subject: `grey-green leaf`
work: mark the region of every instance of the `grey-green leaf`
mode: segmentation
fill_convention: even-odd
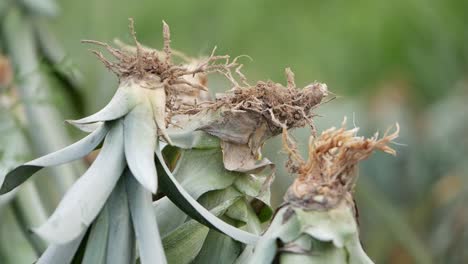
[[[344,248],[337,248],[330,242],[324,242],[315,240],[309,236],[305,235],[302,235],[291,244],[287,245],[290,247],[294,247],[300,252],[287,252],[281,253],[280,258],[280,263],[285,264],[294,264],[298,263],[311,264],[320,264],[324,263],[335,264],[350,264],[347,260],[347,253]]]
[[[262,231],[261,223],[258,217],[251,206],[245,198],[238,201],[232,206],[227,210],[226,215],[233,219],[240,221],[246,224],[244,229],[250,232],[255,234],[260,235]]]
[[[223,189],[233,184],[236,179],[241,176],[240,173],[227,171],[222,164],[222,154],[221,149],[194,149],[182,151],[176,168],[174,172],[174,176],[180,183],[183,188],[196,200],[202,195],[210,191]],[[161,228],[160,230],[162,235],[174,229],[185,221],[186,215],[166,197],[154,202],[155,210],[159,220],[158,224]]]
[[[41,264],[60,263],[67,264],[71,262],[85,234],[85,232],[78,237],[76,239],[64,244],[56,244],[50,245],[37,261],[36,264]]]
[[[109,126],[105,124],[97,129],[92,133],[79,141],[62,149],[21,165],[8,173],[5,178],[0,190],[0,195],[10,191],[25,181],[38,171],[45,167],[58,165],[82,158],[97,147],[101,142],[109,130]]]
[[[182,186],[194,199],[198,199],[203,194],[209,191],[224,189],[233,184],[235,180],[241,177],[241,173],[228,171],[224,167],[222,161],[222,152],[220,148],[215,149],[195,149],[183,151],[174,172],[174,176]]]
[[[183,187],[179,184],[165,164],[160,150],[156,149],[158,172],[160,183],[165,192],[169,198],[173,202],[186,213],[191,217],[199,222],[226,234],[234,239],[246,244],[251,244],[257,242],[258,236],[244,231],[230,225],[221,220],[212,214],[185,191]]]
[[[144,188],[134,177],[128,169],[126,172],[126,185],[128,196],[130,210],[134,228],[138,244],[140,259],[142,264],[167,263],[156,220],[153,212],[152,203],[152,194]]]
[[[192,264],[218,263],[219,263],[221,259],[223,264],[229,264],[234,263],[239,254],[241,250],[241,244],[229,237],[223,234],[213,230],[210,230],[204,242],[201,250]]]
[[[107,248],[107,252],[106,263],[111,264],[127,264],[135,262],[135,235],[131,221],[126,189],[126,181],[125,177],[121,177],[117,184],[108,201],[109,225],[109,234],[108,236],[110,243]]]
[[[162,197],[162,198],[153,203],[153,208],[155,216],[158,220],[158,226],[160,231],[161,237],[165,237],[169,233],[185,222],[186,218],[186,214],[175,205],[166,197]]]
[[[141,88],[125,85],[119,87],[110,102],[106,106],[96,113],[84,118],[77,120],[70,120],[67,122],[82,124],[87,123],[91,123],[103,121],[108,121],[117,119],[129,113],[138,102],[139,101],[138,97],[132,89],[141,89]]]
[[[298,237],[300,233],[300,226],[295,215],[289,216],[290,212],[287,207],[282,207],[277,213],[267,230],[260,238],[254,248],[250,247],[246,247],[240,258],[235,262],[239,264],[244,263],[254,264],[259,263],[271,263],[275,256],[277,249],[277,245],[276,241],[278,238],[285,242],[287,242]]]
[[[197,256],[203,245],[203,243],[210,229],[194,220],[190,220],[179,227],[163,239],[164,246],[169,262],[174,263],[182,264],[191,262]],[[232,191],[226,192],[224,190],[217,193],[211,193],[210,197],[205,198],[217,205],[210,210],[211,213],[218,216],[222,214],[240,198],[240,193],[230,192]],[[224,197],[227,199],[218,199]],[[219,200],[222,200],[221,204]]]
[[[70,124],[76,128],[82,131],[87,133],[91,133],[101,126],[104,122],[86,123],[73,123],[73,121],[67,120],[65,121]]]
[[[192,116],[178,116],[178,127],[175,126],[167,129],[167,132],[173,143],[173,145],[183,149],[188,149],[197,148],[202,149],[211,148],[215,148],[219,147],[219,139],[203,131],[197,130],[197,129],[206,125],[210,123],[217,114],[212,111],[208,111],[206,112],[202,112],[196,115]]]
[[[322,241],[331,241],[336,247],[341,248],[344,246],[348,239],[350,239],[357,234],[357,228],[353,213],[349,207],[344,202],[339,206],[327,211],[307,211],[297,208],[294,209],[299,221],[301,224],[303,232],[307,233],[315,239]]]
[[[108,205],[104,206],[96,220],[93,224],[87,242],[84,256],[81,264],[102,264],[106,263],[106,251],[108,244],[109,221],[110,221],[108,213]],[[109,243],[113,243],[112,241]]]
[[[154,159],[154,151],[156,144],[157,137],[156,133],[157,129],[155,122],[153,120],[153,114],[150,102],[147,100],[135,106],[129,114],[125,116],[124,123],[124,134],[125,154],[128,165],[132,173],[141,185],[154,194],[157,190],[157,174]]]
[[[84,175],[80,177],[77,181],[66,194],[52,215],[44,225],[34,231],[49,242],[56,243],[65,243],[74,239],[84,232],[100,211],[116,184],[125,167],[125,163],[123,145],[123,125],[119,122],[114,124],[105,140],[102,150],[91,166]]]
[[[185,223],[175,230],[168,236],[163,239],[164,247],[169,263],[173,263],[182,264],[190,263],[196,256],[202,247],[205,239],[209,231],[209,228],[193,220],[192,220]]]

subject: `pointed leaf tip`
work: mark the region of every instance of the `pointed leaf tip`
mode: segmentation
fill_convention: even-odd
[[[57,151],[28,162],[23,165],[19,166],[11,171],[6,175],[3,183],[0,189],[0,195],[9,192],[24,182],[44,167],[55,166],[79,159],[85,156],[96,148],[103,140],[109,130],[109,126],[105,124],[102,125],[91,134],[69,146]]]
[[[96,113],[84,118],[77,120],[69,120],[68,122],[73,124],[77,126],[80,124],[93,123],[102,121],[106,121],[115,120],[126,115],[128,113],[138,104],[139,100],[139,96],[135,92],[138,88],[133,87],[135,84],[131,82],[124,82],[117,90],[115,94],[111,100],[106,106]]]

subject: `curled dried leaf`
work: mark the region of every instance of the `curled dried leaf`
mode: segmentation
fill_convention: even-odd
[[[283,145],[289,155],[289,159],[287,166],[290,171],[298,175],[294,182],[288,191],[285,198],[287,201],[308,209],[326,209],[335,207],[341,200],[346,199],[352,203],[351,193],[354,188],[357,177],[356,169],[358,162],[367,158],[371,155],[374,150],[379,150],[394,155],[396,154],[395,150],[387,145],[398,137],[399,129],[398,123],[396,126],[396,130],[390,134],[388,129],[381,139],[377,133],[371,138],[357,137],[358,128],[346,130],[345,126],[346,118],[341,128],[331,128],[325,131],[317,138],[311,137],[309,143],[308,159],[304,160],[298,152],[295,143],[288,137],[286,129],[283,132]]]

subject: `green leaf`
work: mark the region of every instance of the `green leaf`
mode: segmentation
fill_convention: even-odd
[[[138,243],[140,259],[142,264],[163,263],[167,263],[165,253],[162,244],[156,220],[153,212],[152,203],[152,197],[151,193],[141,186],[128,169],[126,172],[126,185],[131,215],[135,232]]]
[[[154,150],[156,146],[157,134],[156,135],[157,128],[155,123],[153,120],[153,114],[149,100],[146,100],[133,108],[128,115],[126,115],[124,120],[125,154],[128,166],[135,177],[146,189],[155,194],[157,190],[157,173],[154,161]]]
[[[137,105],[140,99],[138,95],[136,95],[135,89],[142,89],[139,87],[135,87],[135,85],[121,85],[117,90],[115,94],[109,103],[103,108],[99,111],[94,114],[84,118],[77,120],[68,120],[68,122],[75,124],[82,124],[99,122],[104,121],[108,121],[115,120],[126,115],[128,113]]]
[[[163,197],[153,203],[153,209],[155,216],[158,220],[158,229],[159,227],[161,237],[165,237],[169,233],[185,222],[187,215],[175,205],[167,197]]]
[[[203,245],[203,243],[209,231],[207,227],[194,220],[190,220],[185,223],[169,234],[168,236],[163,239],[165,250],[170,263],[189,263],[196,257]],[[207,197],[203,198],[208,204],[208,201],[212,202],[217,205],[209,211],[215,215],[220,215],[240,198],[240,194],[235,192],[227,192],[223,190],[212,193]]]
[[[194,148],[199,149],[209,149],[219,147],[219,139],[205,132],[201,131],[191,131],[184,134],[175,134],[168,132],[168,134],[172,141],[174,146],[184,149],[190,149]]]
[[[82,123],[84,124],[78,123],[74,123],[68,120],[66,120],[66,122],[78,129],[82,131],[87,133],[91,133],[103,125],[105,122],[87,123]]]
[[[62,149],[21,165],[8,173],[5,178],[0,190],[0,194],[5,194],[18,186],[31,177],[35,173],[45,167],[58,165],[82,158],[95,149],[101,142],[106,135],[109,129],[109,125],[102,125],[92,133],[79,141]]]
[[[169,263],[173,263],[182,264],[189,263],[195,258],[202,247],[205,239],[209,231],[209,228],[193,220],[191,220],[182,225],[174,231],[168,236],[163,239],[164,247]]]
[[[277,249],[277,239],[280,239],[284,242],[288,242],[296,238],[300,235],[300,225],[295,215],[290,215],[291,212],[287,206],[279,209],[268,229],[259,239],[254,248],[249,246],[244,251],[236,262],[237,264],[247,263],[251,264],[262,263],[271,263],[276,255]]]
[[[0,104],[0,131],[1,135],[0,140],[0,187],[3,182],[7,172],[19,165],[27,161],[27,160],[30,155],[30,151],[29,143],[13,111],[5,107]],[[0,195],[0,209],[5,204],[6,204],[15,196],[16,192],[10,192],[9,195]]]
[[[125,177],[121,177],[118,182],[116,187],[108,200],[109,226],[109,240],[111,244],[107,248],[107,258],[106,256],[107,263],[118,264],[127,264],[135,262],[135,236],[131,220],[130,212],[125,183],[126,182]]]
[[[229,264],[234,263],[239,254],[241,250],[241,244],[228,236],[213,230],[210,230],[204,242],[201,250],[195,259],[192,263],[194,264],[219,263],[222,259],[222,263]]]
[[[248,196],[253,197],[258,199],[270,207],[270,185],[274,178],[274,173],[273,169],[266,171],[260,174],[256,174],[244,173],[239,176],[235,181],[234,186],[242,193]]]
[[[45,224],[34,231],[48,241],[54,243],[65,243],[74,239],[80,235],[95,218],[105,203],[110,194],[114,188],[125,166],[124,152],[123,147],[123,128],[122,123],[118,122],[114,124],[106,138],[102,149],[97,158],[85,174],[77,180],[77,181],[66,194],[52,215]]]
[[[352,264],[373,264],[373,262],[369,257],[364,251],[361,245],[358,234],[355,234],[353,237],[345,246],[348,253],[349,259],[349,263]]]
[[[331,241],[336,247],[341,248],[344,246],[347,241],[357,234],[357,227],[353,213],[349,207],[344,203],[339,206],[327,211],[308,211],[298,208],[294,208],[295,213],[297,216],[298,220],[301,224],[303,232],[308,234],[315,239],[322,241]]]
[[[63,244],[56,244],[50,245],[37,261],[36,264],[64,263],[70,263],[72,260],[82,240],[85,235],[85,232],[74,240]]]
[[[179,184],[165,164],[160,150],[157,148],[156,154],[157,156],[157,165],[160,184],[169,198],[173,202],[186,213],[191,217],[199,222],[226,234],[230,236],[234,239],[247,244],[251,244],[256,242],[258,238],[257,236],[234,227],[224,222],[212,214],[188,194],[180,184]]]
[[[231,218],[243,222],[246,230],[252,233],[259,235],[262,233],[262,229],[260,221],[258,217],[253,210],[250,205],[245,198],[238,201],[232,206],[227,210],[226,215]]]
[[[87,242],[84,256],[81,264],[102,264],[106,263],[106,251],[108,244],[109,222],[108,205],[105,205],[101,211],[96,220],[93,224]],[[113,244],[109,244],[110,247]],[[112,241],[109,243],[114,243]]]
[[[182,186],[194,199],[198,199],[203,194],[209,191],[224,189],[233,184],[235,180],[241,177],[241,173],[227,171],[224,167],[222,161],[222,151],[219,149],[207,149],[201,150],[197,149],[187,150],[183,151],[179,160],[178,165],[174,171],[174,176]]]
[[[298,238],[290,241],[285,245],[285,253],[281,253],[280,263],[298,263],[299,260],[302,263],[344,263],[369,264],[373,263],[363,251],[359,241],[358,232],[353,213],[350,207],[344,202],[337,207],[326,211],[305,210],[298,208],[293,208],[294,213],[294,217],[300,225],[300,231],[302,235]]]
[[[211,116],[212,110],[207,113],[203,112],[194,116],[190,116],[180,117],[184,119],[180,120],[179,119],[180,127],[172,127],[167,129],[167,132],[172,141],[173,145],[183,149],[190,149],[195,148],[202,149],[219,148],[220,143],[219,139],[203,131],[196,130],[199,128],[211,122]]]
[[[224,189],[231,185],[240,174],[236,172],[230,172],[224,169],[222,162],[222,154],[220,149],[193,149],[181,151],[181,155],[177,164],[178,164],[174,172],[174,176],[180,183],[183,188],[195,199],[210,191]],[[163,236],[183,223],[186,218],[186,214],[175,205],[166,197],[154,202],[155,212],[158,218],[158,223],[162,236]]]
[[[342,264],[349,263],[347,260],[347,251],[343,248],[337,248],[330,242],[325,242],[317,241],[306,235],[303,235],[296,240],[295,240],[293,244],[289,244],[288,246],[298,250],[298,253],[291,253],[289,252],[281,253],[280,258],[280,263],[289,264],[301,263],[308,264],[320,264],[324,263],[337,264]]]

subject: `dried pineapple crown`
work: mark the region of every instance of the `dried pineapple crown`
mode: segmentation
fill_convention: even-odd
[[[387,145],[399,136],[399,126],[397,123],[395,132],[389,134],[388,129],[381,139],[377,133],[371,138],[357,137],[358,128],[346,130],[345,126],[346,118],[340,128],[331,128],[322,132],[318,138],[310,137],[309,143],[308,160],[303,160],[299,153],[295,144],[288,136],[286,130],[283,131],[283,143],[286,150],[289,155],[287,166],[290,172],[298,175],[294,182],[289,189],[285,197],[286,201],[296,204],[301,207],[311,209],[326,209],[337,206],[344,198],[352,202],[351,193],[354,189],[357,178],[356,170],[358,162],[367,158],[371,155],[374,150],[379,150],[394,155],[396,154],[395,150]]]

